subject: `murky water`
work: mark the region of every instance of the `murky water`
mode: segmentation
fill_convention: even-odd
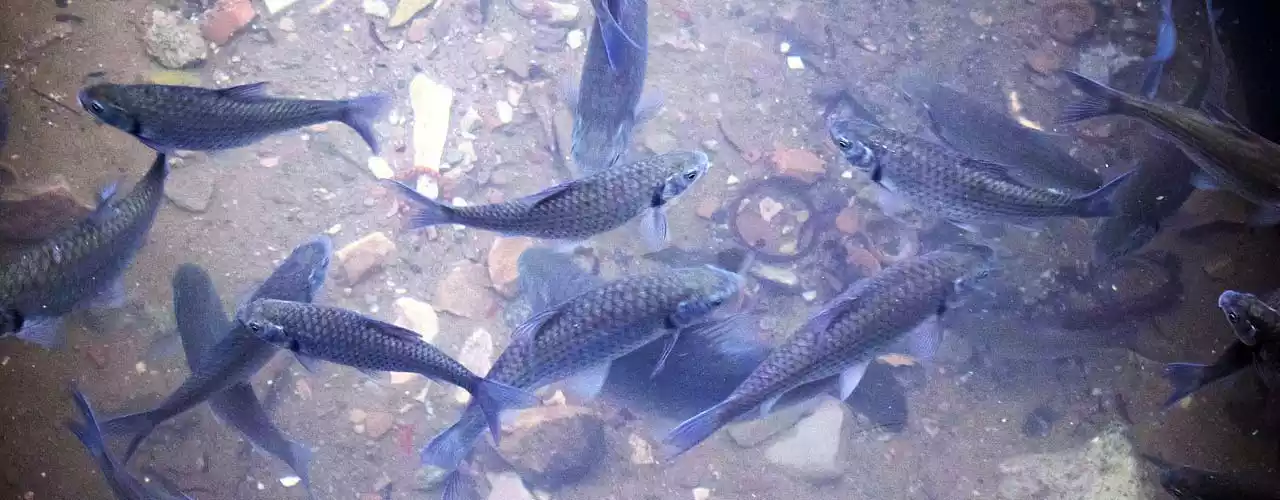
[[[1253,484],[1274,473],[1277,442],[1266,329],[1238,372],[1170,405],[1167,362],[1213,363],[1236,339],[1217,301],[1224,289],[1265,294],[1274,288],[1275,230],[1245,225],[1255,207],[1228,191],[1191,189],[1196,164],[1138,120],[1110,116],[1057,126],[1063,108],[1082,98],[1062,72],[1067,69],[1135,94],[1143,85],[1163,25],[1159,2],[1083,1],[709,3],[657,0],[648,3],[647,34],[635,31],[640,2],[612,2],[619,25],[630,32],[593,69],[606,77],[648,57],[642,86],[581,79],[595,40],[596,8],[586,1],[120,0],[105,2],[18,0],[5,3],[0,42],[8,130],[0,163],[0,265],[19,270],[22,252],[87,219],[101,187],[116,181],[126,196],[156,157],[129,129],[105,125],[76,100],[80,88],[102,82],[225,87],[265,81],[270,96],[334,100],[379,93],[390,103],[371,124],[380,155],[338,120],[289,130],[232,150],[174,153],[155,221],[124,275],[124,303],[71,314],[54,350],[10,337],[0,342],[4,498],[111,498],[97,463],[62,422],[78,418],[69,387],[86,394],[100,420],[153,408],[192,373],[175,329],[176,276],[187,262],[205,269],[228,316],[301,245],[327,234],[335,251],[315,302],[401,326],[483,376],[532,314],[581,290],[674,268],[710,265],[742,273],[744,291],[719,310],[751,313],[727,331],[683,333],[656,377],[663,339],[614,360],[598,396],[588,397],[572,382],[538,388],[539,407],[507,416],[499,445],[484,437],[458,470],[468,498],[510,499],[1071,498],[1167,498],[1155,457]],[[421,465],[420,450],[463,415],[467,391],[412,373],[368,375],[331,362],[309,370],[282,351],[252,376],[252,392],[309,471],[312,495],[321,499],[439,498],[448,469]],[[941,342],[886,341],[848,355],[844,366],[874,358],[859,384],[843,399],[837,373],[792,391],[763,419],[754,410],[678,457],[670,455],[670,429],[721,401],[823,309],[889,316],[910,307],[911,293],[882,312],[840,293],[913,265],[929,253],[967,241],[993,250],[991,271],[940,288],[943,299],[907,327],[937,315]],[[600,201],[642,200],[632,220],[568,252],[565,244],[452,224],[410,229],[415,206],[380,179],[392,178],[453,207],[508,202],[562,183],[672,151],[701,151],[710,166],[683,184],[632,184],[554,215],[582,226]],[[222,410],[202,404],[159,425],[128,464],[130,474],[204,500],[306,498],[305,484],[280,456],[255,449]],[[1171,11],[1177,44],[1155,92],[1159,101],[1215,104],[1266,135],[1273,125],[1254,104],[1239,28],[1256,12],[1230,2],[1222,7],[1223,56],[1214,59],[1204,4],[1178,0]],[[937,208],[968,207],[985,192],[966,192],[935,207],[922,200],[961,183],[944,173],[960,171],[1029,188],[1064,207],[1050,219],[944,220]],[[829,131],[843,120],[876,123],[918,142],[888,149],[866,142],[872,163]],[[1131,170],[1136,171],[1104,207],[1070,201]],[[647,243],[656,199],[670,235],[660,252]],[[213,313],[190,322],[214,337],[239,324]],[[878,324],[855,334],[909,338],[928,330]],[[911,178],[901,151],[943,150]],[[1223,498],[1280,498],[1276,486],[1254,486],[1253,497],[1211,486]],[[539,247],[561,250],[539,267],[519,258]],[[124,432],[108,438],[111,459],[121,461],[130,437]],[[580,130],[585,113],[617,144]],[[915,290],[912,283],[892,282],[874,290]],[[628,111],[606,120],[603,101]],[[635,131],[614,136],[618,119]],[[646,328],[674,332],[668,321]]]

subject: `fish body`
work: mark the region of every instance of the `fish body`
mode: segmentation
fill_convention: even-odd
[[[1066,72],[1068,79],[1087,95],[1086,99],[1067,108],[1060,119],[1064,124],[1102,116],[1120,114],[1144,121],[1174,143],[1208,175],[1197,181],[1198,187],[1228,190],[1272,212],[1280,210],[1280,146],[1245,128],[1214,106],[1208,106],[1216,116],[1211,117],[1188,107],[1151,100],[1118,91],[1073,72]]]
[[[676,427],[664,440],[674,454],[683,453],[708,437],[721,427],[755,408],[766,414],[785,393],[802,385],[839,375],[841,397],[847,397],[858,384],[871,361],[905,337],[922,352],[935,348],[939,333],[937,319],[955,297],[957,285],[987,268],[994,252],[990,248],[974,245],[956,245],[902,262],[854,284],[815,313],[803,327],[771,352],[759,365],[726,399]]]
[[[260,339],[248,329],[233,323],[230,332],[205,349],[195,362],[188,361],[193,370],[180,386],[154,409],[112,418],[104,423],[105,430],[110,434],[130,433],[134,434],[124,457],[127,463],[141,443],[160,423],[182,413],[240,383],[246,382],[279,352],[276,347]],[[282,300],[311,301],[320,293],[330,262],[333,244],[328,237],[321,235],[299,245],[250,297],[249,301],[267,298],[277,298]]]
[[[1092,192],[1082,196],[1024,185],[1012,177],[1005,166],[968,157],[948,147],[863,121],[855,119],[833,121],[830,126],[831,138],[849,163],[868,174],[872,180],[917,208],[962,226],[987,222],[1005,222],[1023,225],[1035,224],[1037,220],[1049,217],[1100,217],[1113,215],[1116,211],[1110,198],[1128,174],[1124,174]]]
[[[1273,292],[1264,299],[1251,294],[1227,290],[1220,295],[1218,304],[1234,333],[1236,338],[1214,362],[1208,365],[1196,363],[1172,363],[1165,366],[1164,376],[1173,388],[1173,392],[1166,402],[1167,407],[1209,384],[1253,366],[1264,386],[1271,390],[1280,389],[1280,313],[1276,309],[1280,304],[1280,291]]]
[[[1150,99],[1155,98],[1163,72],[1165,64],[1171,59],[1175,52],[1176,46],[1176,29],[1173,18],[1172,7],[1172,0],[1161,0],[1160,8],[1161,12],[1161,19],[1158,27],[1155,53],[1146,60],[1147,68],[1142,86],[1142,94]]]
[[[572,390],[584,396],[593,396],[600,391],[613,361],[654,341],[665,338],[668,343],[678,340],[680,331],[698,323],[741,291],[742,278],[727,271],[709,266],[667,270],[630,277],[588,288],[535,314],[517,329],[510,344],[496,360],[487,377],[517,387],[530,390],[570,377]],[[484,428],[477,412],[468,409],[454,425],[432,440],[422,453],[422,462],[448,469],[455,469],[471,449],[477,427]]]
[[[301,302],[261,299],[245,305],[237,312],[237,321],[267,342],[308,358],[324,360],[368,371],[389,371],[418,373],[429,378],[450,383],[469,391],[488,419],[496,441],[500,434],[498,415],[501,410],[537,405],[536,397],[510,386],[487,380],[473,372],[426,341],[413,331],[370,318],[350,310]]]
[[[441,224],[459,224],[474,228],[495,231],[507,235],[520,235],[553,240],[580,241],[619,227],[638,217],[643,217],[648,238],[666,239],[666,205],[683,193],[705,174],[710,162],[707,155],[699,151],[662,154],[567,182],[526,197],[501,203],[472,206],[448,206],[427,198],[408,186],[398,183],[393,183],[417,209],[410,217],[410,226],[418,228]]]
[[[130,474],[124,464],[118,462],[111,456],[106,444],[95,413],[86,397],[78,390],[73,390],[74,403],[83,422],[67,421],[65,425],[81,442],[94,458],[100,470],[117,500],[163,500],[182,499],[191,500],[184,493],[163,490],[159,484],[141,481]]]
[[[201,268],[192,264],[181,265],[173,278],[175,320],[189,366],[193,373],[203,369],[203,354],[232,330],[232,324],[226,315],[216,289],[207,273]],[[312,453],[307,447],[295,442],[276,427],[248,381],[241,381],[211,396],[208,401],[212,411],[223,422],[237,430],[258,448],[286,462],[300,478],[304,487],[310,490],[309,465]]]
[[[222,150],[247,146],[271,135],[293,129],[337,120],[353,128],[377,155],[381,151],[371,125],[388,107],[388,99],[378,93],[347,100],[313,100],[270,97],[265,94],[266,82],[260,82],[221,89],[152,84],[127,85],[102,83],[86,87],[79,92],[78,99],[83,108],[105,123],[129,133],[149,147],[161,152],[180,150]]]
[[[150,169],[128,194],[115,196],[113,187],[104,191],[104,199],[88,217],[42,241],[5,256],[0,269],[0,334],[10,334],[45,347],[53,347],[61,342],[61,326],[64,316],[78,309],[100,307],[118,307],[124,300],[123,283],[119,280],[145,241],[163,197],[164,184],[168,169],[165,155],[158,154]]]
[[[1175,498],[1191,500],[1273,500],[1280,499],[1280,486],[1273,481],[1264,482],[1254,482],[1216,472],[1185,466],[1178,466],[1148,455],[1143,455],[1159,469],[1159,481],[1163,489]]]
[[[913,100],[921,102],[925,108],[929,124],[935,136],[953,149],[983,160],[1008,166],[1013,177],[1030,186],[1076,193],[1087,193],[1103,185],[1103,179],[1098,173],[1084,166],[1056,144],[1048,134],[1023,126],[1001,113],[965,94],[943,85],[917,78],[905,82],[906,92]]]
[[[566,97],[574,115],[572,134],[571,155],[579,170],[588,174],[609,169],[624,157],[630,146],[635,127],[655,114],[660,103],[653,100],[642,103],[648,52],[647,0],[593,0],[598,22],[591,28],[579,86]]]

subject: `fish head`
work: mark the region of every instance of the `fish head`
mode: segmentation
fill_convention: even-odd
[[[125,102],[125,96],[119,85],[107,83],[101,83],[84,88],[79,92],[77,97],[80,104],[85,110],[106,124],[128,131],[134,131],[139,129],[136,116],[130,112]]]
[[[270,280],[282,279],[287,281],[291,289],[304,289],[308,292],[304,296],[307,301],[313,301],[323,287],[331,261],[333,250],[332,240],[326,235],[320,234],[294,248],[289,257],[274,271]]]
[[[871,139],[872,132],[880,127],[876,125],[858,118],[834,119],[830,121],[828,128],[831,139],[848,163],[862,171],[869,172],[876,170],[879,162],[879,156],[878,151]]]
[[[0,336],[17,333],[22,328],[24,321],[23,315],[18,310],[0,310]]]
[[[958,293],[980,288],[981,283],[999,272],[996,266],[996,252],[990,247],[984,245],[968,243],[956,243],[947,247],[947,251],[954,255],[960,262],[962,268],[967,270],[954,282]]]
[[[666,174],[662,182],[658,198],[655,202],[655,206],[662,206],[686,192],[693,184],[704,176],[709,167],[709,157],[700,151],[669,153],[656,157],[656,167]]]
[[[1250,312],[1255,303],[1260,302],[1258,298],[1251,294],[1229,290],[1223,292],[1218,299],[1218,306],[1223,312],[1230,326],[1238,339],[1246,345],[1255,345],[1257,341],[1258,328],[1254,321],[1254,316]]]
[[[745,283],[744,276],[710,265],[681,270],[680,274],[684,282],[684,294],[676,309],[668,319],[670,326],[678,328],[693,324],[727,304],[738,302],[741,298]]]
[[[275,316],[274,312],[281,301],[269,299],[260,299],[248,303],[237,309],[236,320],[254,335],[265,342],[297,352],[297,343],[279,323],[273,320]]]

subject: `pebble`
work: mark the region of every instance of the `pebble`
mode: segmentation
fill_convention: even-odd
[[[205,38],[218,45],[225,45],[236,32],[246,25],[255,17],[256,13],[250,0],[219,0],[206,12],[201,30]]]
[[[439,309],[457,316],[475,319],[486,317],[493,309],[495,302],[492,294],[486,285],[488,281],[488,272],[483,266],[469,261],[462,261],[451,269],[444,279],[439,281],[433,303]]]
[[[1027,65],[1034,71],[1043,75],[1049,75],[1057,73],[1063,66],[1065,47],[1049,41],[1027,54],[1026,59]]]
[[[641,465],[657,464],[654,454],[652,445],[644,438],[636,434],[630,434],[628,438],[628,442],[631,448],[630,460],[632,464]]]
[[[396,314],[393,324],[414,331],[427,343],[432,343],[439,331],[439,323],[438,316],[434,308],[429,304],[410,297],[399,297],[393,302],[393,307]]]
[[[843,475],[844,464],[840,457],[843,442],[842,431],[845,418],[843,405],[832,399],[824,399],[814,413],[798,422],[793,431],[768,447],[765,451],[765,459],[797,477],[817,482],[825,482],[837,479]]]
[[[269,14],[274,15],[286,9],[298,1],[296,0],[263,0],[263,3]]]
[[[382,265],[396,250],[396,244],[382,232],[374,232],[346,245],[335,253],[345,282],[349,285],[357,284]]]
[[[199,27],[175,12],[153,10],[144,38],[147,53],[161,65],[168,68],[179,69],[193,65],[204,60],[208,54],[208,49],[201,35]]]
[[[802,149],[795,149],[777,146],[771,156],[778,173],[809,183],[815,182],[817,178],[824,174],[826,169],[825,161],[810,151]]]
[[[751,268],[751,274],[759,279],[763,280],[788,288],[794,288],[800,286],[800,280],[797,274],[793,271],[784,268],[763,264],[757,264]]]
[[[456,359],[460,363],[474,373],[487,373],[493,362],[494,350],[492,335],[486,330],[478,327],[463,344]],[[460,387],[455,389],[455,400],[462,405],[470,401],[470,393]]]
[[[719,210],[721,201],[716,197],[708,195],[699,200],[695,207],[695,214],[701,218],[711,220],[714,216],[717,210]]]
[[[206,211],[212,199],[214,191],[214,175],[211,169],[203,168],[189,167],[172,169],[165,183],[164,195],[178,207],[191,212],[202,213]]]
[[[677,138],[667,132],[656,130],[647,130],[643,140],[644,147],[654,154],[663,154],[674,150],[678,147],[678,142]]]
[[[691,490],[691,493],[694,500],[708,500],[711,494],[711,490],[707,488],[703,487],[696,487]]]
[[[505,472],[498,474],[489,474],[488,478],[490,486],[490,490],[487,500],[537,500],[537,498],[530,492],[526,488],[522,479],[518,474],[511,472]]]
[[[390,15],[390,8],[384,0],[363,0],[362,4],[362,8],[365,14],[381,18],[388,18]]]
[[[794,427],[803,417],[812,411],[822,399],[812,399],[806,402],[771,411],[767,416],[757,419],[730,424],[726,430],[731,439],[739,446],[745,448],[753,448],[767,441],[771,438]]]
[[[431,79],[424,74],[416,74],[410,84],[410,100],[414,118],[412,138],[414,167],[425,168],[438,172],[449,129],[450,112],[454,96],[452,89]],[[401,5],[406,1],[402,0]]]
[[[502,64],[505,69],[520,79],[525,80],[529,78],[532,65],[529,54],[526,49],[521,45],[515,45],[504,54]]]
[[[399,0],[394,11],[388,22],[388,26],[393,28],[398,27],[407,23],[417,14],[435,2],[435,0]]]
[[[358,424],[362,423],[366,420],[368,416],[367,412],[361,409],[353,409],[349,411],[349,421],[354,424]]]
[[[985,28],[991,26],[994,20],[992,15],[980,10],[974,10],[969,12],[969,17],[972,22],[980,27]]]
[[[394,177],[395,172],[384,158],[376,156],[371,156],[367,162],[367,166],[376,179],[382,180]],[[275,163],[278,163],[278,159],[275,159],[272,165],[273,167]],[[263,159],[264,163],[267,159]]]
[[[864,229],[864,222],[858,210],[853,207],[845,207],[838,215],[835,220],[835,224],[838,230],[847,234],[856,234],[860,232]]]
[[[1047,453],[1032,453],[1009,458],[999,464],[1000,479],[994,484],[994,494],[985,496],[997,500],[1008,500],[1034,498],[1045,500],[1061,500],[1091,498],[1105,498],[1109,500],[1132,500],[1156,498],[1155,489],[1147,477],[1145,461],[1141,459],[1130,434],[1123,425],[1111,425],[1099,435],[1090,439],[1077,448]]]
[[[296,29],[296,25],[294,19],[287,17],[283,17],[278,23],[278,28],[282,31],[288,33],[293,33]]]
[[[498,292],[507,297],[516,295],[519,272],[518,259],[524,251],[533,246],[534,240],[524,237],[497,237],[494,241],[488,254],[487,265],[490,282]]]
[[[606,459],[608,440],[605,435],[605,424],[599,417],[581,408],[558,406],[544,406],[521,411],[522,423],[512,429],[509,435],[503,437],[498,451],[511,465],[533,487],[552,490],[580,481]],[[526,417],[530,413],[535,415]]]
[[[1073,44],[1085,33],[1093,29],[1097,17],[1094,8],[1089,0],[1052,0],[1044,3],[1043,11],[1044,21],[1047,25],[1050,36],[1061,43]]]
[[[569,32],[566,36],[566,43],[568,47],[575,50],[579,48],[583,45],[584,37],[584,32],[578,28]]]
[[[495,105],[499,121],[503,124],[508,124],[512,122],[514,118],[514,110],[510,103],[506,101],[497,101]]]
[[[376,411],[368,414],[364,422],[366,430],[366,435],[373,439],[379,439],[387,433],[392,427],[394,423],[394,419],[393,415],[387,412]]]
[[[543,0],[513,0],[508,3],[523,17],[536,20],[543,24],[568,27],[576,24],[582,10],[577,4],[570,2],[558,2]]]
[[[783,204],[770,197],[763,197],[759,203],[759,212],[761,217],[765,222],[769,222],[781,212],[785,208]]]
[[[279,479],[279,483],[286,488],[290,488],[295,486],[301,482],[301,478],[297,476],[287,476]]]
[[[428,33],[429,21],[423,18],[413,19],[405,33],[406,40],[412,43],[419,43],[425,40]]]

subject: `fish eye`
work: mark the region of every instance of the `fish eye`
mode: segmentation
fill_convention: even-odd
[[[836,143],[839,148],[843,150],[847,150],[852,149],[853,145],[852,141],[842,137],[835,140]]]
[[[697,170],[690,170],[683,174],[684,178],[689,181],[693,181],[698,178],[699,174]]]
[[[96,101],[91,101],[88,105],[91,112],[97,113],[101,113],[105,111],[105,109],[103,105]]]
[[[1227,318],[1229,322],[1234,324],[1239,322],[1240,318],[1237,314],[1233,312],[1230,312],[1227,314]]]
[[[258,333],[262,331],[262,324],[256,321],[251,321],[246,324],[250,330],[255,333]]]

